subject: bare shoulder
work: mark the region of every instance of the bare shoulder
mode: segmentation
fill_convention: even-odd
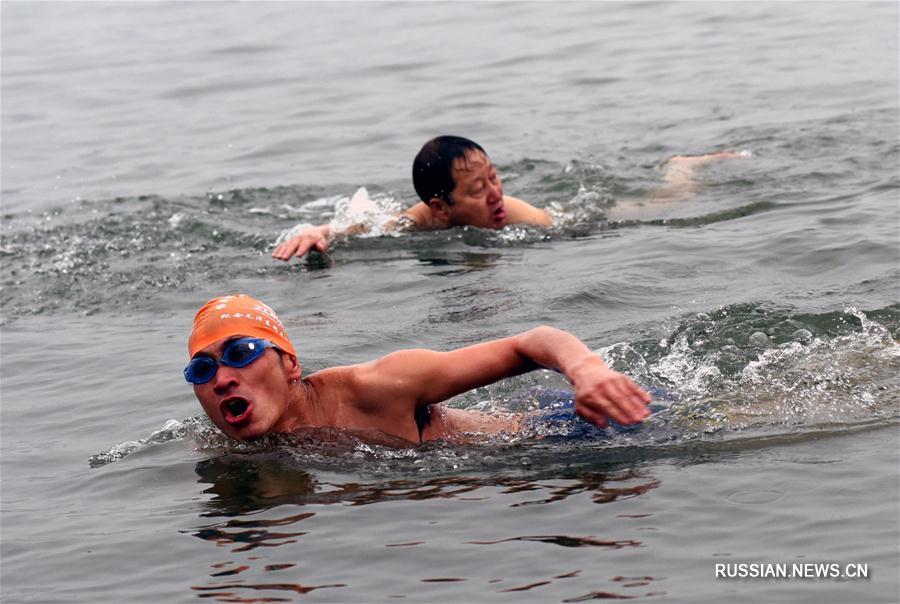
[[[436,364],[439,353],[422,349],[408,349],[389,354],[376,360],[358,364],[326,369],[315,373],[308,378],[314,385],[340,397],[342,402],[363,411],[389,406],[402,400],[405,407],[407,402],[413,403],[421,397],[422,385],[419,375]]]
[[[546,211],[535,207],[526,201],[510,196],[504,196],[504,204],[507,214],[507,224],[527,223],[542,226],[552,226],[552,219]]]
[[[431,209],[422,201],[418,202],[410,208],[403,212],[403,216],[411,220],[417,229],[430,229],[433,221]]]
[[[360,370],[361,365],[348,365],[323,369],[315,372],[306,377],[306,381],[315,389],[319,398],[323,400],[346,400],[351,396],[353,391],[358,389]]]
[[[380,383],[383,387],[404,388],[407,382],[415,381],[420,372],[435,364],[442,353],[425,349],[406,349],[393,352],[373,361],[356,366],[357,370],[357,378],[371,384]]]
[[[307,377],[307,381],[316,391],[316,399],[324,416],[332,418],[342,418],[359,413],[371,414],[378,411],[384,398],[387,393],[375,362],[329,368],[318,371]]]

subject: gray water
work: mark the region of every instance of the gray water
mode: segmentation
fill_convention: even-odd
[[[622,598],[652,602],[896,602],[900,596],[900,481],[898,459],[900,92],[897,3],[6,3],[2,3],[2,239],[0,243],[0,477],[0,596],[4,602],[379,602],[576,602]],[[570,330],[640,383],[668,394],[660,412],[638,429],[582,438],[561,432],[468,444],[435,443],[399,450],[362,443],[340,433],[314,432],[238,446],[209,426],[181,375],[192,313],[211,296],[237,291],[252,293],[280,311],[306,371],[363,361],[406,347],[448,349],[547,323]],[[359,185],[384,205],[411,203],[410,160],[424,141],[443,132],[471,137],[484,145],[500,168],[507,192],[558,212],[558,227],[484,232],[474,228],[339,242],[328,254],[282,265],[268,257],[277,234],[297,223],[332,220]],[[726,149],[748,150],[752,157],[712,165],[698,174],[703,188],[685,202],[640,208],[622,220],[624,201],[652,194],[668,156]],[[558,376],[537,372],[457,397],[452,405],[492,410],[532,408],[540,394],[566,387]],[[866,563],[869,578],[715,578],[716,563]]]

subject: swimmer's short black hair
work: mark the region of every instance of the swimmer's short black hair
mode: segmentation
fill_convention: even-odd
[[[415,158],[413,164],[413,185],[420,199],[427,203],[433,198],[439,198],[452,205],[451,193],[455,186],[452,171],[453,164],[456,159],[465,158],[468,152],[478,151],[488,156],[480,145],[466,138],[449,135],[444,135],[431,139],[424,145]]]

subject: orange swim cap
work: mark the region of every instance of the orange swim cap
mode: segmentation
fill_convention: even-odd
[[[258,337],[270,341],[283,351],[297,357],[296,353],[280,320],[274,311],[267,305],[249,296],[242,294],[237,294],[212,299],[200,308],[194,319],[192,331],[189,338],[189,353],[191,357],[199,351],[221,339],[237,335]]]

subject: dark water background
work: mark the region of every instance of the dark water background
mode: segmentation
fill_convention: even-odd
[[[897,602],[900,513],[898,443],[900,339],[898,11],[897,3],[53,3],[2,3],[2,239],[0,249],[2,601],[7,602],[383,602],[576,602],[623,598],[653,602]],[[238,447],[209,427],[181,376],[187,332],[195,309],[211,296],[237,291],[255,294],[280,311],[307,370],[363,361],[403,347],[446,349],[548,323],[574,331],[618,368],[677,397],[638,430],[584,440],[563,435],[395,450],[366,445],[336,433],[315,433]],[[325,256],[283,265],[268,258],[275,237],[294,223],[330,220],[359,185],[383,205],[411,203],[410,160],[426,138],[451,132],[479,140],[500,166],[507,193],[556,209],[556,229],[460,230],[344,242]],[[604,219],[659,186],[658,166],[673,154],[746,149],[753,157],[713,165],[701,173],[702,190],[683,203],[643,208],[629,220]],[[869,580],[725,580],[714,578],[716,562],[811,562],[868,563]],[[528,409],[542,391],[564,387],[559,378],[539,372],[459,397],[454,406]]]

